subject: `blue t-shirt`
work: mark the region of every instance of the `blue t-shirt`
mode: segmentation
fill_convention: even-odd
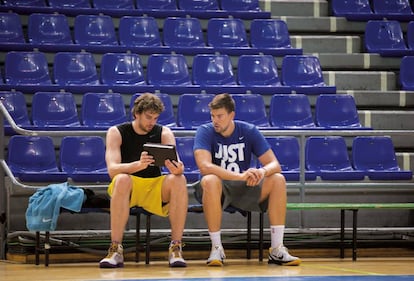
[[[230,137],[224,137],[220,134],[215,132],[212,122],[203,125],[198,128],[195,138],[193,150],[202,149],[210,151],[212,156],[212,162],[217,165],[227,170],[239,173],[251,168],[252,154],[259,157],[265,153],[271,147],[264,137],[260,132],[255,125],[234,119],[235,128]]]

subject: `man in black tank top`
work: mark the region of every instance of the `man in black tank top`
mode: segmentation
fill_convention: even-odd
[[[111,221],[111,245],[105,258],[100,261],[100,268],[112,268],[123,267],[124,260],[122,243],[124,230],[129,217],[129,211],[131,207],[138,206],[156,215],[163,216],[169,216],[171,227],[171,242],[169,248],[169,266],[174,267],[185,267],[186,263],[182,256],[182,245],[181,241],[188,207],[188,196],[184,171],[184,164],[180,161],[166,160],[164,164],[170,173],[166,175],[161,175],[161,168],[153,165],[155,159],[142,148],[145,143],[158,143],[176,145],[175,138],[170,128],[157,124],[158,117],[164,109],[162,102],[156,95],[147,93],[139,96],[136,100],[132,109],[133,121],[110,127],[106,137],[106,160],[108,171],[112,181],[108,188],[108,192],[111,197],[110,213]]]

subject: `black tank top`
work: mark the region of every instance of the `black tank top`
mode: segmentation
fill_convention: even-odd
[[[143,150],[143,144],[150,142],[151,143],[161,143],[162,126],[157,124],[154,127],[148,134],[142,135],[137,134],[134,130],[131,122],[127,123],[124,123],[117,126],[122,138],[121,151],[121,163],[129,163],[134,161],[138,161]],[[148,166],[147,168],[141,171],[134,173],[133,175],[145,178],[156,177],[161,175],[160,167],[154,166]]]

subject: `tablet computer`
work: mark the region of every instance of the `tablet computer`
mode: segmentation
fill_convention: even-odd
[[[162,166],[164,166],[164,163],[166,159],[178,161],[177,153],[176,151],[176,147],[173,145],[168,145],[157,143],[147,143],[143,145],[143,150],[149,152],[147,153],[153,156],[155,161],[153,165],[161,167]]]

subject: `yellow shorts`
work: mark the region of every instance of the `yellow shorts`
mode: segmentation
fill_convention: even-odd
[[[147,211],[157,215],[165,217],[168,216],[168,212],[169,204],[163,205],[161,191],[162,184],[166,175],[163,175],[158,177],[152,178],[143,178],[135,176],[131,176],[132,182],[132,191],[130,199],[130,207],[136,207],[136,206],[144,208]],[[115,180],[116,182],[116,175],[108,187],[108,193],[111,197],[113,191]]]

